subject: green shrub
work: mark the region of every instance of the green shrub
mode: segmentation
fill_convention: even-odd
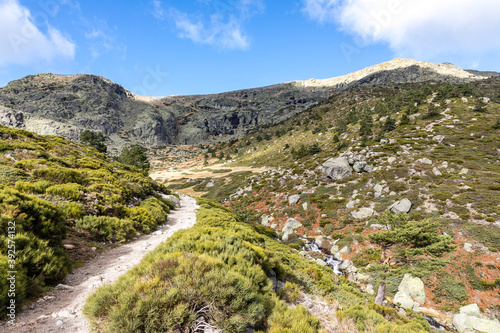
[[[55,168],[47,168],[37,169],[33,170],[33,176],[37,178],[42,178],[53,182],[60,183],[82,183],[82,176],[80,172],[74,169],[61,167],[57,167]]]
[[[134,222],[132,227],[136,230],[144,233],[148,233],[157,226],[157,222],[153,216],[151,212],[144,208],[140,207],[132,207],[126,209],[126,218]]]
[[[277,299],[273,297],[274,305],[272,313],[269,317],[268,320],[269,333],[320,333],[320,320],[311,315],[303,305],[300,305],[294,308],[290,308]]]
[[[84,187],[78,184],[72,183],[67,183],[63,184],[54,185],[46,189],[46,194],[59,196],[76,201],[81,199],[82,193],[86,191]]]
[[[294,283],[289,282],[287,281],[284,286],[283,286],[279,292],[279,294],[280,298],[286,301],[286,302],[293,303],[297,301],[300,297],[300,291],[298,286]]]
[[[90,296],[84,310],[85,315],[104,317],[108,319],[104,329],[108,332],[147,332],[196,331],[197,323],[207,322],[229,332],[243,332],[246,327],[263,321],[269,305],[249,278],[231,269],[221,261],[211,257],[177,253],[165,255],[161,260],[150,264],[148,274],[138,281],[133,281],[134,276],[129,274],[123,277],[113,286],[106,286]]]
[[[33,182],[18,181],[15,185],[15,189],[22,192],[34,193],[41,194],[45,193],[45,190],[49,187],[53,185],[54,185],[54,183],[49,181],[41,181]]]
[[[85,213],[81,205],[75,202],[68,202],[60,208],[61,211],[67,219],[78,219],[82,217]]]
[[[134,228],[134,221],[127,219],[120,219],[116,217],[102,216],[96,216],[88,215],[90,216],[85,216],[81,219],[77,220],[75,224],[75,228],[80,230],[89,232],[94,237],[114,241],[124,241],[135,236],[136,232]]]

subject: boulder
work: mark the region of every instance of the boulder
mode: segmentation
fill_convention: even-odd
[[[392,204],[388,209],[393,213],[397,214],[402,212],[403,213],[408,213],[410,210],[412,205],[411,201],[406,198],[403,199]]]
[[[357,275],[357,279],[358,281],[363,283],[367,283],[373,280],[369,274],[359,273]]]
[[[351,252],[351,248],[350,250],[349,246],[345,245],[347,246],[345,246],[341,249],[340,249],[339,253],[342,254],[347,254]]]
[[[357,211],[351,212],[352,217],[356,219],[362,219],[373,216],[374,212],[375,211],[371,208],[365,207],[363,208],[361,208]]]
[[[270,218],[266,215],[262,215],[261,220],[261,225],[268,227],[270,226],[269,219]]]
[[[460,175],[464,175],[468,174],[469,170],[470,169],[464,168],[462,168],[459,173]]]
[[[308,210],[308,204],[309,203],[305,202],[302,204],[302,207],[305,211]]]
[[[282,240],[288,240],[289,236],[294,232],[294,230],[300,227],[302,227],[302,224],[295,219],[293,218],[289,218],[285,224],[282,230],[283,234],[282,236]]]
[[[389,164],[391,164],[395,162],[396,161],[396,157],[390,156],[392,157],[389,157],[387,161],[388,161]]]
[[[347,270],[352,264],[353,263],[349,260],[343,260],[341,264],[339,265],[339,269],[342,270]]]
[[[353,167],[354,171],[358,173],[363,172],[365,167],[367,164],[367,162],[363,161],[356,161],[355,163],[354,161]]]
[[[331,248],[330,251],[332,253],[338,252],[339,251],[339,247],[338,246],[334,244]]]
[[[418,159],[417,162],[422,163],[420,164],[432,165],[432,161],[430,159],[426,158],[420,158],[422,159]]]
[[[442,174],[438,168],[434,167],[432,170],[432,172],[433,172],[435,176],[442,176]]]
[[[292,195],[288,197],[288,201],[289,205],[292,205],[298,203],[299,199],[300,201],[300,195],[298,194],[294,194],[296,195]]]
[[[473,316],[469,316],[464,313],[454,314],[453,325],[457,330],[460,333],[466,332],[474,330],[481,332],[488,333],[496,333],[500,332],[500,323],[497,321],[480,318]]]
[[[438,136],[434,136],[433,139],[433,140],[439,142],[437,143],[441,143],[445,138],[445,136],[441,135],[436,135]]]
[[[374,166],[369,164],[368,164],[364,167],[363,171],[367,173],[370,173],[374,171]]]
[[[414,305],[414,303],[411,297],[407,294],[403,292],[399,291],[398,291],[394,297],[393,302],[394,304],[398,304],[401,307],[405,309],[412,309]]]
[[[472,244],[468,243],[464,243],[464,249],[468,252],[474,252]]]
[[[481,318],[480,310],[477,304],[475,303],[461,307],[459,310],[459,313],[464,314],[468,316],[472,316],[476,317]]]
[[[352,175],[352,170],[347,159],[342,157],[340,158],[332,158],[326,161],[322,166],[322,171],[324,175],[330,178],[335,180],[339,180],[348,177]]]
[[[424,305],[426,296],[425,295],[425,290],[423,281],[417,277],[413,277],[409,274],[405,274],[398,288],[399,291],[411,297],[419,303]]]
[[[324,260],[320,259],[316,259],[315,262],[319,265],[323,266],[327,266],[327,264]]]
[[[333,258],[338,261],[342,261],[342,253],[338,252],[337,252],[333,254]]]
[[[180,199],[177,197],[173,195],[162,195],[162,197],[172,203],[174,206],[179,207],[180,207]]]

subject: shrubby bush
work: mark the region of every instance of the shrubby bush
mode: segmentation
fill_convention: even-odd
[[[134,226],[135,222],[130,219],[121,219],[116,217],[87,215],[75,222],[75,228],[81,230],[89,232],[94,237],[95,237],[112,241],[118,241],[122,242],[135,236],[136,232]]]
[[[52,195],[56,195],[59,196],[76,201],[81,199],[83,192],[86,191],[84,187],[78,184],[72,183],[66,183],[64,184],[60,184],[54,185],[46,189],[45,193]]]

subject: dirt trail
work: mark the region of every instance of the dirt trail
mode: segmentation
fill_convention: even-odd
[[[197,179],[202,178],[218,178],[225,177],[232,173],[250,171],[254,173],[259,173],[264,172],[268,170],[268,168],[261,168],[242,166],[233,166],[218,165],[214,166],[206,167],[200,170],[195,168],[191,169],[169,170],[156,170],[150,173],[151,178],[157,180],[161,180],[167,182],[171,182],[185,178]],[[225,172],[219,172],[222,170],[228,170]]]
[[[121,275],[140,262],[144,255],[148,253],[178,230],[192,227],[196,221],[195,211],[198,207],[195,199],[181,194],[181,207],[171,211],[165,224],[159,227],[158,230],[149,235],[142,236],[136,240],[103,253],[98,256],[90,262],[69,274],[63,282],[51,292],[28,307],[16,318],[16,327],[8,326],[5,321],[0,324],[0,332],[86,332],[90,332],[89,325],[82,314],[82,310],[86,299],[94,290],[103,284],[114,282]]]

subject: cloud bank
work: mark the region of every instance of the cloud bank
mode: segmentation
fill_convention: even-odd
[[[74,59],[76,45],[58,30],[50,26],[47,27],[47,33],[42,32],[36,25],[34,18],[28,9],[20,4],[17,0],[0,0],[0,66],[15,65],[28,65],[35,62],[42,61],[49,61],[60,58]]]
[[[244,50],[249,48],[250,44],[250,38],[244,29],[244,23],[251,17],[263,9],[263,2],[259,0],[209,0],[200,2],[203,12],[191,13],[183,12],[174,7],[164,7],[160,0],[154,0],[152,14],[159,20],[168,19],[173,22],[178,33],[179,38],[189,39],[198,44],[214,46],[223,49],[228,49],[232,50],[237,49]]]
[[[303,12],[311,19],[321,23],[336,23],[340,25],[341,29],[353,34],[362,42],[387,43],[398,56],[429,57],[440,55],[465,55],[478,56],[486,52],[500,51],[500,21],[497,16],[500,11],[500,2],[496,0],[486,0],[473,2],[469,0],[332,0],[303,0]]]

